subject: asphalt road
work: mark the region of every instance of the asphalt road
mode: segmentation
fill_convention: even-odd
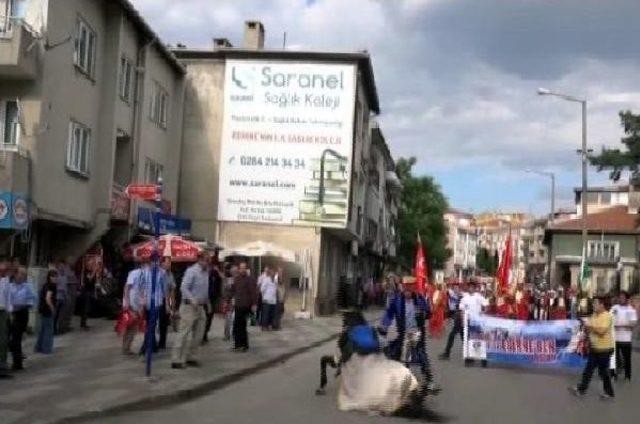
[[[578,375],[553,372],[542,373],[518,369],[463,367],[459,355],[446,362],[434,361],[436,374],[444,389],[441,395],[428,401],[433,410],[449,418],[450,422],[469,423],[546,423],[635,423],[640,417],[640,382],[617,384],[617,399],[611,403],[599,401],[598,395],[601,391],[599,379],[595,376],[587,399],[576,399],[568,393],[567,386],[576,382]],[[225,423],[242,424],[271,423],[288,424],[343,423],[347,424],[368,423],[392,423],[409,422],[405,419],[371,416],[366,414],[340,412],[336,406],[336,383],[330,378],[327,396],[320,397],[313,395],[318,382],[318,360],[321,355],[333,352],[333,344],[329,343],[292,359],[280,365],[247,378],[209,395],[188,402],[150,411],[140,411],[99,419],[100,423],[150,424]],[[429,351],[435,357],[441,342]],[[640,355],[635,354],[635,362],[640,367]]]

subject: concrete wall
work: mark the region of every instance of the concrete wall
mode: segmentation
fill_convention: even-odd
[[[182,123],[183,112],[184,84],[182,76],[176,75],[172,68],[165,65],[166,62],[156,47],[148,47],[146,54],[146,60],[144,78],[144,100],[142,104],[141,133],[137,162],[136,181],[143,181],[146,157],[164,166],[163,175],[164,184],[163,191],[163,198],[171,201],[174,212],[178,199],[178,192],[182,134],[183,122]],[[166,129],[149,119],[150,113],[152,89],[155,82],[159,83],[167,92],[169,96],[169,106]]]
[[[181,166],[179,209],[179,213],[192,219],[192,234],[210,240],[218,239],[216,228],[218,191],[219,187],[219,154],[221,145],[224,81],[224,61],[220,60],[185,61],[188,72],[186,79]]]

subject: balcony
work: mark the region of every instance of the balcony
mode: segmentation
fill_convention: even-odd
[[[30,161],[29,156],[27,151],[15,145],[8,145],[0,144],[0,191],[13,192],[23,194],[29,194],[29,183]]]
[[[37,76],[38,53],[39,49],[38,42],[34,31],[29,28],[28,25],[21,20],[16,18],[0,16],[0,77],[14,79],[33,79]]]

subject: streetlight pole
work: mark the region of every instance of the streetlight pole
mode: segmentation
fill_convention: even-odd
[[[540,171],[530,169],[526,169],[525,172],[545,176],[550,178],[551,184],[551,202],[549,220],[549,224],[553,224],[555,213],[555,173],[552,172]]]
[[[556,93],[544,88],[539,88],[537,92],[540,95],[546,95],[558,97],[564,100],[581,104],[582,120],[582,145],[580,151],[582,162],[582,190],[581,194],[582,214],[582,252],[586,257],[586,250],[588,233],[587,228],[587,217],[588,213],[587,192],[588,188],[587,181],[587,174],[588,168],[587,163],[589,151],[587,147],[587,103],[586,99],[582,99],[569,95],[558,93]],[[578,288],[578,296],[581,297],[582,291],[582,281],[579,281]]]

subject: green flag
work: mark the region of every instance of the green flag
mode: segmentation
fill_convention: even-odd
[[[584,284],[586,279],[591,275],[591,271],[588,264],[586,256],[586,250],[584,246],[583,247],[581,264],[580,281],[581,287],[584,288]]]

